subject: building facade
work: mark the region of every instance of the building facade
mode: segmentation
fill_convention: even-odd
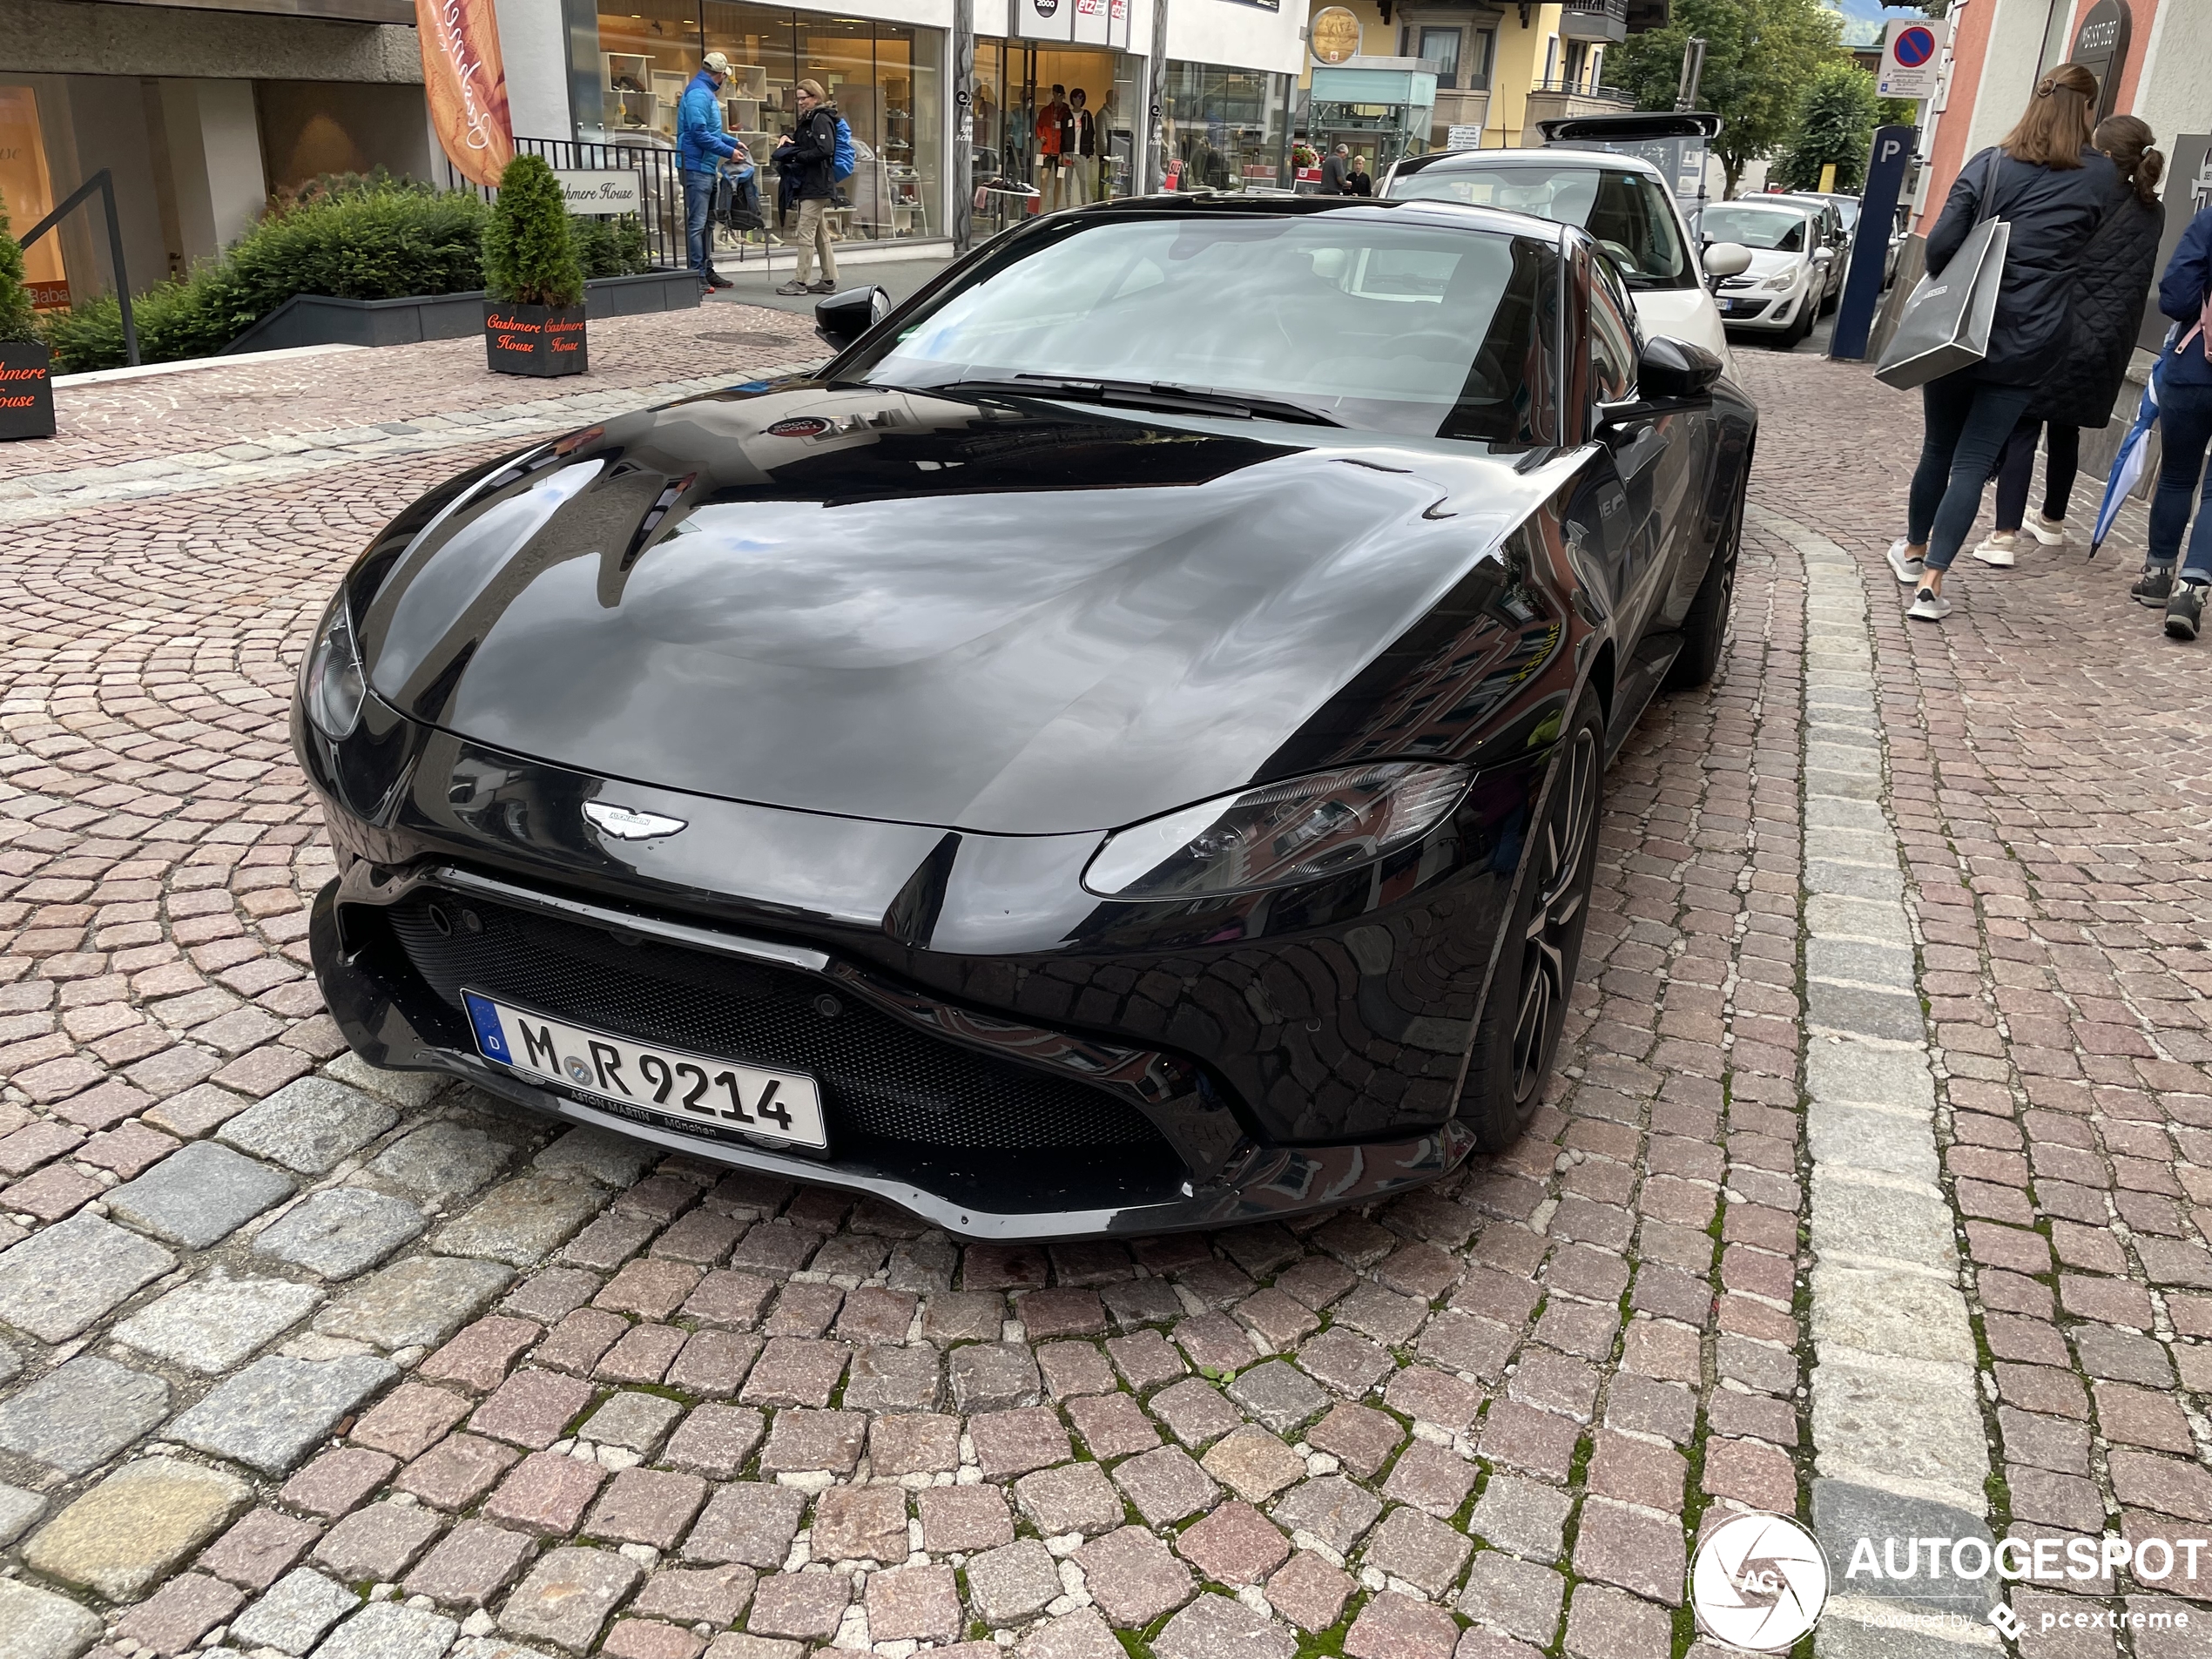
[[[708,51],[724,51],[737,71],[724,91],[727,122],[759,147],[791,122],[795,80],[822,81],[851,125],[860,160],[838,229],[850,241],[940,243],[953,233],[956,200],[983,205],[977,232],[1026,209],[1028,190],[1078,188],[1043,158],[1040,124],[1057,87],[1084,90],[1099,139],[1082,188],[1123,195],[1169,177],[1220,188],[1287,187],[1291,110],[1305,55],[1303,12],[1278,0],[854,0],[833,9],[743,0],[496,0],[497,28],[513,127],[517,139],[598,142],[657,151],[672,145],[676,100]],[[103,167],[112,175],[130,287],[138,290],[213,256],[252,224],[271,199],[325,173],[370,171],[453,182],[428,121],[413,0],[0,0],[0,199],[21,233]],[[105,228],[93,203],[26,254],[42,303],[63,303],[114,286]]]

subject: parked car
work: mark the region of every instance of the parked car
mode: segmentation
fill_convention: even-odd
[[[1703,219],[1707,234],[1728,239],[1750,250],[1748,269],[1719,281],[1716,297],[1722,319],[1728,328],[1772,336],[1786,350],[1804,341],[1840,281],[1835,252],[1824,239],[1822,214],[1806,206],[1763,196],[1709,206]]]
[[[456,1075],[522,1108],[766,1174],[874,1196],[966,1237],[1052,1238],[1211,1226],[1377,1200],[1514,1141],[1541,1099],[1572,991],[1592,892],[1607,760],[1655,692],[1704,684],[1723,651],[1757,415],[1709,351],[1641,332],[1611,263],[1578,228],[1446,202],[1194,197],[1113,201],[1033,219],[980,246],[895,310],[880,288],[832,295],[816,318],[840,353],[821,370],[626,415],[475,466],[402,511],[345,576],[303,658],[292,736],[329,821],[340,872],[312,907],[314,970],[345,1038],[372,1064]]]
[[[1822,310],[1832,310],[1839,297],[1848,270],[1857,212],[1844,213],[1840,203],[1857,199],[1816,192],[1772,192],[1758,199],[1777,201],[1815,210],[1819,214],[1821,242],[1831,249],[1833,256],[1829,267],[1830,291]]]
[[[1650,162],[1617,154],[1550,148],[1439,152],[1401,160],[1386,175],[1380,193],[1388,199],[1448,200],[1535,214],[1587,230],[1619,267],[1645,332],[1693,341],[1718,354],[1733,368],[1720,313],[1703,277],[1743,272],[1750,263],[1749,253],[1724,243],[1705,248],[1702,256],[1662,173]]]

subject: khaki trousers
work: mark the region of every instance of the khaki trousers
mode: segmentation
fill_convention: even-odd
[[[1077,205],[1091,203],[1098,199],[1099,159],[1095,156],[1079,156],[1074,158],[1070,192],[1073,202]]]
[[[802,199],[797,206],[795,236],[791,230],[791,217],[786,217],[784,240],[797,246],[796,280],[804,283],[812,281],[814,261],[819,253],[822,279],[834,285],[839,280],[827,216],[831,203],[826,199]]]

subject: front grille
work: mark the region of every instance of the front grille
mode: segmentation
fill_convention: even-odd
[[[1156,1130],[1134,1106],[1090,1087],[934,1040],[803,972],[735,959],[449,893],[418,890],[387,912],[394,934],[417,974],[457,1014],[463,986],[570,1022],[678,1049],[813,1076],[820,1087],[836,1157],[869,1141],[995,1155],[1101,1149],[1167,1148]]]

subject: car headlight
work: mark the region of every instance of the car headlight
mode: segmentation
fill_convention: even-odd
[[[1798,268],[1794,266],[1778,274],[1767,279],[1759,285],[1763,290],[1771,292],[1787,292],[1796,285],[1799,273]]]
[[[346,595],[342,590],[327,616],[302,668],[299,689],[303,710],[310,723],[326,737],[336,742],[349,735],[358,722],[367,697],[366,678],[354,636]]]
[[[1464,796],[1472,774],[1457,765],[1392,762],[1337,770],[1256,788],[1195,806],[1111,834],[1082,876],[1084,889],[1101,897],[1157,900],[1203,897],[1295,886],[1357,868],[1418,839],[1441,821]]]

